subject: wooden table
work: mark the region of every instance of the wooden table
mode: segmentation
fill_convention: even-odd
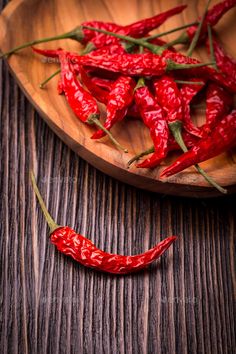
[[[234,196],[208,200],[184,199],[149,193],[121,183],[101,173],[80,158],[58,139],[51,131],[27,101],[9,74],[6,64],[1,62],[1,92],[0,96],[1,118],[1,159],[1,315],[0,328],[2,353],[134,353],[161,353],[165,354],[182,353],[233,353],[235,349],[235,322],[234,305],[236,287],[234,246],[236,213]],[[28,171],[33,168],[43,195],[52,214],[61,225],[68,224],[89,237],[100,247],[108,251],[127,254],[142,252],[170,234],[180,235],[179,239],[164,257],[147,271],[128,276],[110,276],[86,269],[56,251],[49,241],[47,227],[32,191]],[[0,0],[1,8],[5,2]]]

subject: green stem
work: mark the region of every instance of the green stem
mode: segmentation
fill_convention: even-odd
[[[189,48],[187,52],[187,56],[191,56],[196,46],[201,32],[202,26],[206,16],[210,2],[212,1],[210,0],[208,0],[202,17],[197,29],[193,38],[190,44]]]
[[[165,32],[160,33],[152,35],[148,37],[142,38],[148,41],[154,39],[170,34],[186,28],[196,25],[200,22],[196,21],[182,26],[177,27],[173,29],[169,30]]]
[[[142,77],[140,77],[134,89],[134,93],[138,88],[146,86],[145,85],[145,79]]]
[[[184,142],[182,135],[182,122],[180,121],[176,121],[172,123],[169,123],[169,127],[173,135],[175,140],[184,152],[187,152],[188,150]],[[227,190],[222,187],[219,185],[209,176],[207,174],[197,163],[194,167],[205,179],[208,183],[214,187],[219,191],[224,194],[227,194]]]
[[[152,146],[152,147],[136,155],[131,159],[128,162],[128,167],[134,162],[138,160],[142,157],[149,154],[153,153],[155,150],[154,151],[154,146]]]
[[[32,170],[30,172],[30,176],[33,188],[38,200],[44,215],[50,229],[50,233],[54,232],[56,229],[60,227],[61,226],[57,225],[49,213],[44,202],[39,190],[37,186],[34,174]]]
[[[59,69],[47,78],[41,83],[40,84],[39,86],[42,90],[46,84],[53,78],[61,72],[61,69]]]
[[[159,54],[161,54],[163,50],[163,47],[152,44],[143,39],[138,39],[128,36],[123,35],[116,33],[93,27],[87,26],[83,26],[83,28],[91,30],[97,32],[102,33],[118,38],[135,44],[139,46],[143,46],[143,47],[147,48],[154,53]]]
[[[83,32],[81,26],[80,26],[78,27],[77,27],[73,30],[69,32],[55,36],[44,38],[27,42],[12,49],[0,55],[0,58],[8,57],[10,55],[22,49],[33,46],[37,44],[48,42],[56,40],[65,39],[71,39],[76,40],[80,42],[83,38],[84,37]]]
[[[99,120],[97,115],[91,115],[87,121],[86,123],[93,125],[94,124],[107,134],[110,139],[117,148],[125,152],[126,153],[128,153],[128,150],[121,146],[113,136],[110,132],[110,131],[105,128]]]
[[[204,85],[204,82],[199,81],[197,82],[198,81],[194,82],[196,81],[191,81],[179,80],[175,80],[176,83],[181,84],[186,84],[193,85],[191,84],[200,85]]]
[[[181,35],[174,40],[169,42],[163,46],[166,49],[175,45],[180,44],[184,44],[188,43],[189,39],[189,38],[186,33],[187,32],[183,32]]]
[[[167,61],[167,66],[166,70],[168,71],[173,70],[192,69],[208,66],[214,64],[211,62],[206,63],[188,64],[179,64],[174,62],[170,60]]]
[[[213,43],[212,36],[212,30],[210,25],[208,23],[207,27],[208,29],[208,33],[209,43],[210,51],[211,61],[214,63],[213,66],[215,69],[216,70],[218,71],[218,66],[217,68],[216,60],[215,56]]]

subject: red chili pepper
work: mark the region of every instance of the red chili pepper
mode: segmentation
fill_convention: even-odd
[[[107,107],[106,109],[107,113],[107,117],[104,126],[109,131],[113,125],[118,121],[120,121],[126,116],[127,110],[133,99],[133,90],[135,86],[135,81],[130,77],[120,76],[114,83],[112,88],[108,96],[107,103]],[[92,139],[98,139],[104,136],[104,131],[99,130],[93,134]]]
[[[217,66],[223,74],[227,77],[229,77],[235,81],[236,81],[236,60],[230,56],[225,53],[223,48],[220,44],[215,37],[212,37],[212,41],[216,63]],[[209,40],[208,38],[206,42],[208,50],[210,53],[210,45]]]
[[[211,83],[208,85],[206,97],[207,95],[206,104],[206,124],[204,124],[201,128],[202,132],[208,134],[213,130],[215,126],[222,117],[229,113],[232,108],[233,104],[233,96],[223,88],[214,83]]]
[[[110,92],[114,83],[114,81],[112,80],[110,80],[94,76],[92,78],[91,76],[91,81],[98,86],[108,92]]]
[[[236,6],[236,0],[225,0],[215,5],[210,9],[208,11],[202,25],[201,32],[199,39],[203,39],[207,33],[208,32],[207,27],[209,25],[212,27],[217,24],[224,14],[228,11],[233,7]],[[191,41],[195,34],[197,30],[198,26],[195,25],[190,27],[186,30],[186,34],[189,40]]]
[[[80,66],[80,70],[81,80],[96,100],[107,105],[108,99],[107,91],[101,88],[95,84],[92,80],[92,79],[87,73],[82,66]]]
[[[182,97],[183,120],[183,126],[186,131],[198,137],[202,137],[202,134],[200,129],[194,125],[191,119],[190,112],[190,103],[193,98],[204,86],[205,85],[204,80],[200,80],[203,81],[203,85],[185,84],[181,87],[180,92],[180,93]],[[200,79],[193,79],[192,77],[191,81],[196,81]]]
[[[204,67],[200,67],[196,70],[197,69],[190,69],[183,72],[184,75],[199,77],[206,79],[212,80],[231,91],[231,92],[236,93],[236,85],[235,80],[228,77],[227,78],[212,68],[207,66],[202,66]],[[172,51],[166,50],[162,53],[162,57],[166,59],[167,60],[171,60],[179,64],[197,64],[201,63],[197,59],[183,55],[182,53],[173,53]]]
[[[173,16],[182,12],[187,6],[185,5],[181,5],[167,11],[151,17],[136,22],[129,25],[118,28],[114,28],[109,30],[105,28],[104,29],[105,30],[119,34],[133,36],[134,38],[138,38],[143,37],[148,34],[151,30],[158,28],[162,24],[169,18]],[[116,43],[119,43],[119,39],[116,38],[107,34],[97,33],[91,40],[95,48],[99,48]],[[94,25],[87,25],[83,24],[86,26],[91,27],[97,27]],[[96,28],[103,29],[100,26]],[[91,30],[87,29],[88,31],[92,32]]]
[[[97,103],[90,93],[84,89],[78,80],[75,73],[73,66],[70,62],[70,57],[69,59],[68,54],[60,50],[58,53],[61,65],[61,72],[60,91],[63,91],[70,106],[77,117],[83,122],[90,124],[94,124],[104,131],[109,137],[114,144],[119,148],[127,152],[127,150],[120,146],[121,145],[117,142],[106,128],[104,128],[99,120],[100,113],[98,108]]]
[[[183,138],[184,142],[188,149],[189,148],[190,148],[196,145],[196,144],[199,140],[200,139],[195,136],[192,136],[192,135],[186,132],[183,132]],[[150,154],[155,152],[155,149],[153,145],[152,147],[140,153],[135,156],[128,162],[128,166],[129,166],[134,162],[138,160],[142,157]],[[176,151],[181,149],[179,145],[175,141],[173,136],[169,135],[167,150],[167,154],[168,153],[172,151]],[[157,160],[159,159],[158,158],[152,157],[154,158],[149,162],[151,163],[155,163],[155,167],[163,161],[164,159],[165,158]],[[141,167],[141,164],[139,164],[138,167]]]
[[[236,110],[233,110],[231,113],[222,119],[214,129],[211,134],[205,138],[201,139],[192,149],[182,155],[170,166],[163,171],[160,177],[167,177],[177,173],[191,166],[209,159],[214,157],[230,149],[236,145]]]
[[[47,222],[50,228],[50,237],[51,241],[57,248],[61,252],[71,257],[82,265],[104,272],[116,274],[126,274],[138,271],[146,267],[151,263],[162,255],[177,238],[176,236],[171,236],[165,239],[151,249],[142,254],[131,256],[127,256],[107,253],[97,248],[90,240],[79,234],[69,227],[64,225],[64,227],[57,225],[50,215],[39,192],[33,173],[31,171],[31,179],[33,187]]]
[[[138,108],[145,125],[149,128],[151,137],[154,143],[155,151],[153,155],[148,159],[144,161],[136,167],[147,168],[151,168],[155,167],[158,161],[166,156],[167,152],[167,145],[168,141],[169,133],[167,122],[164,116],[164,112],[145,84],[144,80],[140,79],[135,90],[134,97],[135,102]]]

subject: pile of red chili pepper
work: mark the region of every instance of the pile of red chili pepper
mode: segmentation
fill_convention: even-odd
[[[233,97],[236,92],[236,60],[226,54],[218,38],[214,28],[224,14],[236,5],[236,0],[225,0],[208,9],[210,1],[208,2],[203,15],[194,22],[162,33],[151,35],[151,31],[156,29],[171,17],[184,11],[187,6],[183,5],[175,7],[167,11],[125,26],[99,21],[85,22],[71,31],[55,37],[40,39],[22,45],[2,55],[9,55],[25,47],[62,38],[68,38],[78,41],[85,46],[82,54],[58,49],[48,50],[32,47],[38,54],[58,59],[61,68],[45,82],[41,86],[54,76],[60,73],[58,88],[59,94],[64,94],[71,108],[80,121],[97,126],[99,130],[95,131],[91,138],[99,139],[107,134],[116,146],[126,151],[117,141],[110,131],[114,125],[127,117],[140,119],[149,130],[153,145],[130,160],[129,165],[143,156],[150,155],[143,161],[137,164],[137,168],[156,168],[172,150],[182,149],[184,153],[161,173],[160,177],[168,177],[193,165],[209,183],[225,194],[225,189],[220,186],[197,165],[201,162],[216,156],[236,146],[236,111],[233,106]],[[192,106],[205,99],[206,120],[202,126],[196,126],[192,119]],[[209,63],[203,63],[192,57],[193,49],[199,45],[205,45],[209,53]],[[163,35],[183,29],[183,33],[174,41],[167,43],[159,38]],[[100,115],[98,101],[106,106],[106,118],[104,124],[99,121]],[[179,52],[174,48],[176,44],[190,45],[186,55]]]

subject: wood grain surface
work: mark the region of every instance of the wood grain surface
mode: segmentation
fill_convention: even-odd
[[[106,137],[98,141],[90,139],[94,129],[78,121],[63,96],[57,95],[57,79],[52,80],[43,91],[39,87],[39,83],[54,72],[58,67],[54,60],[46,60],[35,54],[29,48],[9,58],[9,65],[15,77],[29,99],[49,125],[64,142],[84,159],[103,172],[122,181],[147,190],[169,194],[185,196],[191,196],[192,191],[202,197],[219,195],[220,193],[209,185],[199,173],[192,167],[176,175],[163,180],[159,178],[161,171],[177,157],[177,153],[172,153],[161,165],[154,169],[137,169],[134,164],[127,170],[127,163],[136,154],[149,148],[152,144],[149,132],[142,122],[126,119],[111,129],[118,141],[129,150],[128,155],[116,149]],[[69,0],[59,0],[54,1],[14,0],[9,3],[0,18],[0,44],[1,50],[5,51],[29,40],[56,35],[69,31],[83,21],[95,19],[116,22],[120,24],[127,24],[144,17],[149,17],[156,13],[165,11],[176,5],[183,4],[183,0],[167,1],[106,0],[87,1]],[[202,166],[220,185],[226,186],[229,192],[236,192],[236,149],[232,149],[226,153],[204,162]],[[231,34],[236,32],[236,8],[228,12],[216,27],[218,33],[228,52],[236,58],[235,37]],[[188,23],[196,19],[196,14],[202,13],[205,6],[205,0],[188,2],[189,6],[184,12],[171,18],[160,27],[159,32]],[[39,48],[55,48],[62,47],[69,50],[80,51],[82,47],[76,41],[65,40],[51,43],[40,44]],[[206,51],[198,48],[193,54],[204,62],[209,61]],[[200,123],[204,123],[205,110],[195,110],[194,118]],[[173,34],[163,38],[169,41],[178,35]],[[102,120],[105,114],[104,107],[101,106]],[[219,0],[212,0],[212,5]],[[21,20],[27,17],[27,21]]]
[[[235,223],[236,217],[235,196],[212,200],[188,199],[173,197],[142,191],[112,179],[89,165],[68,148],[47,126],[24,96],[8,72],[6,64],[0,61],[0,107],[1,111],[0,140],[0,187],[1,199],[0,210],[1,224],[0,252],[1,258],[0,294],[1,313],[0,318],[1,354],[81,353],[184,354],[202,353],[211,354],[235,354],[235,304],[236,292],[235,269]],[[86,269],[56,251],[49,241],[47,227],[32,191],[28,176],[30,167],[34,169],[43,195],[52,214],[60,224],[67,224],[89,237],[100,247],[108,251],[127,254],[141,252],[170,234],[180,235],[179,239],[162,259],[146,271],[128,276],[110,276]],[[6,1],[0,0],[1,8]]]

